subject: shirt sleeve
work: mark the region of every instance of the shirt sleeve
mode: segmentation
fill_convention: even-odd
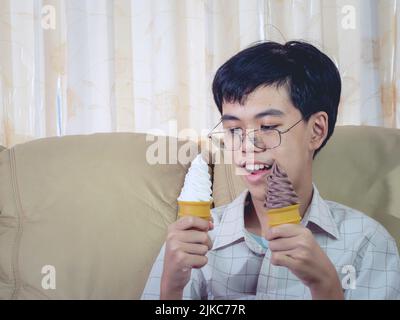
[[[159,254],[154,263],[150,273],[146,284],[141,297],[141,300],[159,300],[160,298],[161,274],[162,276],[163,269],[165,250],[165,242],[161,249]],[[207,289],[206,282],[201,269],[191,269],[191,277],[189,281],[185,287],[183,291],[183,300],[203,300],[207,299]]]
[[[360,255],[355,267],[356,269],[356,280],[353,288],[345,290],[345,299],[374,299],[378,300],[383,299],[387,300],[392,299],[400,300],[400,264],[399,253],[395,241],[382,226],[378,226],[373,234],[367,241],[364,253]]]

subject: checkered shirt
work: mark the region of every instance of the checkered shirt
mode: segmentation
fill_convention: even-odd
[[[245,202],[249,191],[245,190],[230,204],[212,209],[215,228],[208,233],[214,245],[207,255],[209,263],[200,269],[192,269],[190,280],[183,290],[183,299],[312,299],[310,291],[287,267],[275,266],[271,264],[271,251],[259,245],[244,227]],[[322,199],[315,185],[313,185],[313,195],[311,203],[301,221],[302,225],[310,229],[318,243],[334,265],[341,281],[344,293],[346,299],[400,299],[400,264],[399,253],[394,240],[378,222],[358,211],[338,203]],[[146,299],[160,299],[160,281],[162,273],[165,248],[164,244],[153,266],[141,298]]]

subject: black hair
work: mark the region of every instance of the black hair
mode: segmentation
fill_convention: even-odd
[[[300,41],[291,41],[284,44],[268,41],[266,42],[258,43],[241,51],[232,57],[219,68],[213,80],[212,89],[215,102],[221,114],[223,102],[244,104],[248,95],[258,88],[264,86],[274,86],[278,87],[285,86],[287,90],[292,103],[301,113],[307,122],[311,115],[320,111],[326,112],[328,116],[328,132],[325,141],[314,153],[314,157],[326,143],[334,131],[341,92],[341,79],[338,69],[330,58],[311,44]]]

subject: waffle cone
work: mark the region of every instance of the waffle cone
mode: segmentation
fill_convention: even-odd
[[[178,214],[179,217],[190,216],[194,216],[202,218],[206,220],[211,220],[211,213],[210,209],[211,207],[212,201],[178,201],[178,207],[179,205]]]
[[[270,227],[276,226],[282,224],[286,224],[290,223],[299,224],[301,220],[301,217],[299,213],[299,204],[295,204],[295,205],[288,206],[286,207],[273,209],[269,209],[267,212],[268,216],[268,222]]]

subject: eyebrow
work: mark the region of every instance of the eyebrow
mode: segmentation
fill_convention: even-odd
[[[285,113],[280,110],[276,109],[268,109],[264,111],[257,114],[253,117],[257,119],[268,116],[273,116],[282,117],[284,114]],[[236,120],[241,120],[237,117],[232,115],[226,114],[221,117],[221,121]]]

